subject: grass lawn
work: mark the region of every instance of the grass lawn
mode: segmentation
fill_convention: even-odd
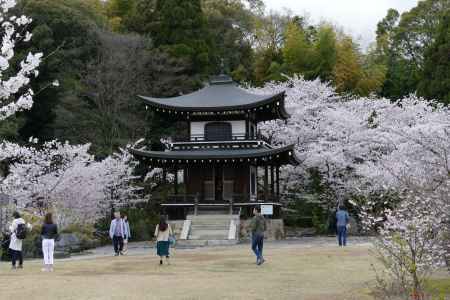
[[[371,299],[369,286],[374,278],[370,265],[373,260],[368,253],[368,245],[356,245],[342,249],[330,245],[314,246],[307,246],[300,244],[286,244],[268,243],[265,249],[266,264],[257,267],[247,245],[241,245],[225,248],[205,248],[193,250],[174,250],[171,266],[160,266],[153,253],[132,256],[89,258],[78,260],[56,261],[55,273],[40,273],[41,261],[27,261],[23,270],[11,271],[6,263],[0,264],[0,299],[153,299],[293,299],[316,300],[353,299],[358,300]]]

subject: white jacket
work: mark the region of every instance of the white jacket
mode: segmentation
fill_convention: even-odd
[[[113,239],[115,232],[116,226],[121,226],[121,237],[124,238],[125,238],[126,233],[125,229],[126,230],[123,219],[119,218],[118,220],[116,219],[114,219],[111,221],[109,233],[111,239]]]
[[[17,218],[19,219],[14,219],[9,229],[11,233],[9,248],[13,250],[20,251],[22,251],[22,240],[17,238],[15,233],[19,224],[26,224],[25,220],[22,218]],[[26,225],[28,229],[29,230],[33,229],[32,228],[31,224]]]

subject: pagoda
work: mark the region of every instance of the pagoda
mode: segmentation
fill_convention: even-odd
[[[133,149],[132,153],[150,168],[162,168],[165,174],[170,173],[174,174],[173,193],[160,201],[162,209],[172,219],[185,219],[187,215],[196,215],[203,211],[226,211],[231,214],[250,215],[252,207],[257,204],[272,206],[274,215],[278,215],[280,210],[280,166],[299,164],[294,151],[294,145],[279,147],[272,146],[267,138],[259,133],[258,123],[277,119],[286,120],[289,116],[285,109],[285,92],[268,95],[252,94],[241,88],[228,76],[220,75],[212,78],[207,86],[193,93],[170,98],[155,98],[144,96],[139,96],[149,110],[169,120],[186,122],[187,135],[171,142],[165,151],[149,151]]]

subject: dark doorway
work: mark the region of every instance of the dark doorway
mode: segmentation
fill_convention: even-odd
[[[210,122],[212,123],[207,123],[205,126],[205,139],[208,141],[222,141],[231,140],[232,138],[232,127],[230,123],[224,122]]]

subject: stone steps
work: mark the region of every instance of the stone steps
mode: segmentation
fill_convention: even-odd
[[[187,216],[187,220],[191,221],[188,239],[183,241],[183,245],[185,241],[194,245],[198,244],[201,245],[222,245],[234,244],[238,242],[238,239],[233,238],[229,239],[231,225],[233,220],[239,220],[238,216],[227,214],[204,214],[200,215],[191,215]]]
[[[203,229],[210,230],[223,230],[224,228],[229,226],[229,224],[220,225],[214,224],[198,224],[194,225],[191,225],[191,233],[192,231],[201,230],[205,230]]]
[[[211,239],[207,240],[195,239],[197,240],[181,240],[177,241],[177,246],[186,247],[193,247],[214,246],[222,246],[235,245],[239,243],[239,241],[237,240],[222,240],[224,239],[215,240]]]
[[[209,221],[230,220],[234,218],[236,218],[239,216],[227,214],[219,214],[217,215],[188,215],[187,218],[189,220],[193,220],[200,221],[204,220],[205,221]]]
[[[213,240],[221,240],[219,239],[227,240],[228,238],[228,230],[195,230],[197,231],[193,231],[188,238],[193,240],[195,239],[202,240],[200,239]]]

